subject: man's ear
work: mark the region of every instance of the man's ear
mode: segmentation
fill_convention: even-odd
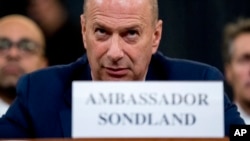
[[[233,79],[232,81],[233,77],[232,79],[233,75],[232,77],[233,74],[232,73],[232,68],[231,64],[227,63],[229,64],[226,64],[224,68],[226,69],[224,69],[225,73],[226,80],[231,86],[232,84]]]
[[[80,17],[81,21],[80,19],[81,23],[81,29],[82,37],[85,50],[86,48],[86,21],[84,13],[83,15],[82,13]]]
[[[162,30],[163,22],[162,20],[158,20],[156,24],[155,29],[153,36],[153,41],[152,50],[152,54],[156,53],[156,52],[158,49],[160,42],[162,34]]]

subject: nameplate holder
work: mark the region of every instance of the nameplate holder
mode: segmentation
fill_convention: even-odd
[[[165,82],[161,81],[131,82],[105,82],[83,81],[74,81],[72,91],[72,137],[75,138],[220,138],[224,137],[224,119],[223,90],[223,82],[217,81],[169,81]]]

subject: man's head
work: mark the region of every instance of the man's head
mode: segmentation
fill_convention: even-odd
[[[159,16],[159,15],[158,0],[149,0],[151,7],[150,8],[152,11],[151,10],[153,18],[156,22],[158,20]],[[89,4],[88,1],[90,0],[84,0],[84,8],[83,6],[84,14],[86,10],[87,12],[87,6],[88,8],[87,4]]]
[[[151,57],[157,50],[160,42],[162,30],[162,21],[158,19],[158,9],[157,0],[86,0],[84,8],[84,13],[81,17],[82,31],[84,44],[87,54],[91,69],[92,77],[95,80],[141,80],[145,79]]]
[[[10,15],[0,19],[0,88],[6,88],[15,87],[18,79],[22,75],[36,70],[47,66],[47,62],[44,55],[45,51],[45,42],[44,37],[39,27],[31,20],[26,17],[19,15]]]
[[[235,101],[239,103],[243,103],[247,104],[247,102],[250,106],[250,19],[241,19],[234,23],[228,24],[225,29],[223,52],[223,53],[225,68],[226,79],[232,87],[233,89]]]

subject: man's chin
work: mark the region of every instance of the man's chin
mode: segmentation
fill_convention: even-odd
[[[18,79],[15,77],[9,77],[5,79],[0,82],[0,86],[3,88],[7,88],[16,87],[16,86]]]
[[[104,77],[100,80],[105,81],[130,81],[133,79],[125,76],[118,77],[110,76],[106,76]]]

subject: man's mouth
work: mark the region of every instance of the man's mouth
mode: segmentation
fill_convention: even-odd
[[[107,74],[113,77],[119,78],[124,76],[128,73],[128,69],[126,68],[117,68],[105,67]]]
[[[10,66],[5,66],[3,69],[4,74],[9,75],[19,75],[23,72],[22,71],[19,67],[12,65],[8,65]]]

